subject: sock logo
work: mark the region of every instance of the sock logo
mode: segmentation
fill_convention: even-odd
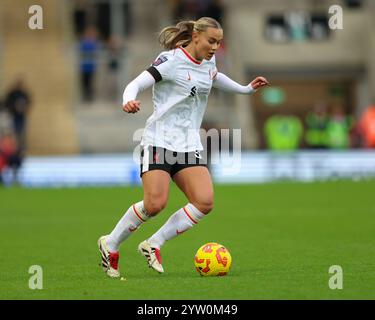
[[[133,232],[139,228],[137,227],[135,227],[132,225],[127,229],[131,232]]]
[[[182,231],[179,231],[177,228],[176,233],[178,235],[179,235],[187,231],[189,229],[186,229]]]

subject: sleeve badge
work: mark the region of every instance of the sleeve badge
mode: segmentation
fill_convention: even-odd
[[[166,56],[160,56],[159,58],[155,60],[152,64],[153,67],[154,65],[154,67],[159,65],[167,61],[168,60]]]

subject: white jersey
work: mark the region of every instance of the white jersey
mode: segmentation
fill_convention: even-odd
[[[188,52],[182,48],[178,48],[173,50],[162,52],[148,70],[155,79],[156,82],[153,87],[153,99],[154,111],[147,121],[142,138],[141,145],[151,145],[165,148],[173,151],[182,152],[189,152],[203,149],[200,139],[199,131],[205,111],[209,94],[211,90],[213,80],[217,74],[217,70],[214,55],[211,60],[203,60],[201,63],[190,56]]]

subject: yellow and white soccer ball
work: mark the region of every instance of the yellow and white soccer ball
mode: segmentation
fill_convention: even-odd
[[[194,260],[196,269],[201,276],[225,276],[229,271],[231,266],[232,260],[231,256],[228,250],[222,245],[214,242],[210,242],[205,244],[199,248],[195,255],[195,259]]]

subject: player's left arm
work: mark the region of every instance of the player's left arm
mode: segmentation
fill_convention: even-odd
[[[249,83],[248,85],[244,86],[234,81],[224,74],[219,72],[218,72],[216,76],[213,81],[213,87],[229,92],[245,94],[250,94],[265,86],[269,85],[269,83],[267,79],[263,77],[259,76]]]

